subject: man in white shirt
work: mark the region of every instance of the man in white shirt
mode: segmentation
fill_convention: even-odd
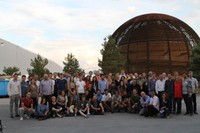
[[[145,113],[145,117],[157,115],[157,114],[159,111],[159,98],[156,96],[154,91],[151,91],[151,96],[149,105],[147,105],[147,111]]]
[[[156,81],[155,89],[157,94],[158,94],[159,99],[161,99],[162,93],[166,92],[165,91],[165,79],[164,81],[163,76],[162,73],[159,77],[159,80]]]
[[[38,75],[36,74],[35,73],[34,78],[36,82],[37,87],[39,88],[40,84],[40,81],[38,79]]]
[[[82,97],[85,93],[86,85],[85,81],[82,80],[82,74],[79,78],[79,79],[76,83],[76,90],[80,101],[81,99],[82,101]]]
[[[75,85],[78,80],[79,82],[79,76],[80,78],[78,71],[75,73],[75,75],[74,79]]]
[[[21,88],[20,81],[18,81],[18,74],[15,73],[13,76],[13,79],[10,80],[8,84],[8,93],[10,100],[10,117],[13,118],[14,118],[13,115],[13,104],[15,104],[15,117],[19,117],[18,112],[18,106],[19,108],[18,103],[21,96]]]
[[[168,78],[166,73],[164,71],[162,74],[164,82],[165,81],[168,79]]]
[[[126,77],[125,70],[123,68],[121,71],[120,78],[121,79],[122,75],[125,79]]]
[[[199,114],[197,112],[197,108],[196,95],[198,88],[198,83],[197,79],[193,77],[193,72],[191,71],[189,71],[189,79],[191,82],[192,92],[193,90],[192,96],[193,108],[194,114]]]
[[[40,88],[40,81],[38,79],[38,75],[36,74],[35,73],[34,77],[36,84],[36,85],[38,88],[38,93],[40,91],[39,86]],[[41,103],[41,97],[38,97],[38,104]]]
[[[109,94],[108,89],[105,89],[104,91],[104,95],[102,97],[102,103],[105,110],[106,111],[113,111],[111,109],[112,97],[110,93]]]

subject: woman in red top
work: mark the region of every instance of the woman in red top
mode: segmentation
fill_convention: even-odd
[[[174,74],[175,78],[174,87],[174,99],[175,103],[174,112],[175,110],[177,114],[181,114],[181,109],[182,95],[182,80],[179,78],[178,73],[179,72],[175,72]]]

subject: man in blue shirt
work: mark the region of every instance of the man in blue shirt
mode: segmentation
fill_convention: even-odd
[[[100,90],[97,90],[97,92],[96,97],[97,101],[101,102],[102,100],[102,95]]]
[[[105,89],[108,89],[108,82],[105,78],[104,74],[101,74],[101,78],[98,82],[98,88],[101,92],[103,94]]]
[[[140,104],[142,108],[141,109],[139,113],[140,115],[144,115],[146,111],[146,107],[150,102],[150,97],[149,96],[145,94],[146,93],[142,91],[141,93]]]

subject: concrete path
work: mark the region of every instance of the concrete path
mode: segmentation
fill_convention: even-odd
[[[7,127],[6,128],[3,133],[200,133],[200,115],[189,116],[179,115],[171,115],[169,119],[153,118],[148,118],[142,117],[138,115],[125,113],[113,113],[115,114],[107,113],[102,116],[91,116],[87,119],[79,116],[75,117],[56,118],[54,119],[52,118],[44,121],[40,121],[33,119],[26,120],[22,121],[19,121],[19,118],[15,119],[9,118],[9,100],[4,98],[5,99],[0,99],[0,119],[2,120],[2,124]],[[200,96],[197,96],[198,102],[200,104]],[[198,110],[200,114],[200,105],[198,105]],[[184,103],[183,106],[183,113],[185,112]]]

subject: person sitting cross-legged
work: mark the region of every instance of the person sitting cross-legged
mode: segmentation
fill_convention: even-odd
[[[59,106],[56,100],[56,98],[57,97],[53,96],[51,98],[51,114],[54,119],[57,115],[60,119],[61,118],[64,116],[61,115],[62,107]]]
[[[159,98],[155,95],[155,91],[151,91],[150,93],[151,95],[150,102],[147,106],[146,109],[147,107],[147,111],[145,113],[145,117],[157,115],[157,114],[159,111]]]
[[[88,102],[87,103],[86,98],[84,94],[82,97],[82,100],[78,102],[78,111],[80,114],[81,115],[86,118],[90,115],[90,110]]]
[[[110,93],[109,94],[108,89],[105,89],[104,92],[105,93],[102,97],[102,103],[105,110],[106,111],[108,112],[113,110],[111,110],[112,97]]]
[[[62,112],[61,110],[62,115],[66,114],[66,100],[67,102],[65,91],[61,91],[61,93],[57,98],[57,102],[60,107],[62,107]]]
[[[102,95],[100,90],[97,90],[97,92],[96,97],[99,102],[103,101],[102,100],[102,96],[104,95]]]
[[[41,103],[42,104],[38,105],[36,113],[36,118],[37,116],[38,120],[44,120],[48,118],[49,116],[49,111],[48,106],[44,103],[46,103],[46,99],[44,98],[41,99]]]
[[[26,97],[23,97],[21,100],[21,107],[19,108],[20,120],[24,120],[23,119],[25,116],[28,120],[29,119],[31,114],[34,114],[35,110],[33,108],[33,100],[31,98],[31,94],[32,93],[28,92],[26,93]]]
[[[143,90],[141,93],[140,104],[141,108],[139,113],[142,117],[145,113],[147,108],[147,104],[148,106],[150,102],[150,97],[147,95],[146,94]]]
[[[77,116],[77,110],[78,100],[78,96],[75,89],[72,91],[72,94],[69,101],[68,100],[67,109],[67,116],[71,116],[69,117],[73,116]]]
[[[138,94],[137,89],[134,89],[133,92],[134,93],[130,96],[129,101],[130,101],[129,106],[129,112],[132,113],[139,113],[139,109],[140,105],[139,106],[140,102],[140,96]]]
[[[124,111],[127,112],[129,107],[129,98],[127,94],[126,90],[125,90],[121,97],[122,97],[122,103]]]
[[[160,101],[160,116],[161,118],[165,118],[169,117],[169,114],[170,102],[167,97],[167,93],[163,93],[162,95],[162,99]]]
[[[110,111],[114,112],[116,109],[119,113],[121,109],[122,110],[123,109],[122,98],[119,94],[119,93],[117,90],[114,95],[112,97],[112,110]]]
[[[98,115],[102,114],[103,116],[104,112],[104,109],[102,103],[100,103],[97,99],[95,94],[93,97],[93,98],[90,103],[91,105],[91,114],[94,115]]]

